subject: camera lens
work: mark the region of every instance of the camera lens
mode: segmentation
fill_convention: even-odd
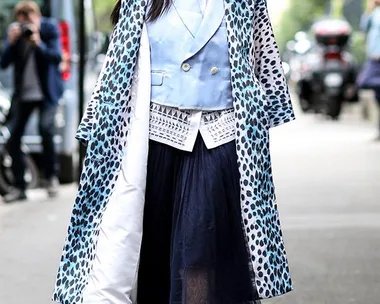
[[[33,35],[33,31],[29,29],[26,29],[24,32],[24,36],[27,37],[29,37]]]
[[[29,26],[29,24],[23,24],[21,25],[22,35],[26,38],[28,38],[33,35],[33,32]]]

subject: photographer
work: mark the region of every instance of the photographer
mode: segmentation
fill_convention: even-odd
[[[61,50],[58,27],[52,20],[42,17],[39,6],[34,1],[21,1],[14,7],[14,13],[17,21],[9,26],[5,46],[0,62],[1,68],[6,68],[10,65],[14,65],[14,93],[12,102],[11,125],[11,137],[8,143],[8,150],[13,160],[12,167],[15,178],[15,191],[5,196],[4,201],[9,202],[26,199],[25,189],[26,185],[24,178],[25,166],[21,150],[21,139],[30,116],[36,108],[39,112],[39,129],[42,139],[44,154],[45,176],[47,180],[47,189],[49,196],[55,196],[59,185],[57,177],[57,158],[53,140],[54,134],[54,123],[58,102],[63,90],[63,84],[59,69],[59,65],[61,61]]]

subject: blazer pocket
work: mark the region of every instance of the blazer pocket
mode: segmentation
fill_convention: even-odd
[[[164,72],[160,71],[152,71],[151,74],[151,85],[154,86],[161,86],[163,83],[164,76]]]

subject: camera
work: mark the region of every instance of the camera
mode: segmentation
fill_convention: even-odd
[[[22,36],[23,37],[28,39],[29,38],[33,35],[34,32],[33,31],[31,28],[29,23],[23,23],[21,24],[20,24]]]

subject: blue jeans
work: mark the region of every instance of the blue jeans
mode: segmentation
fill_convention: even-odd
[[[15,106],[13,116],[11,119],[10,126],[11,136],[8,142],[8,151],[12,159],[12,170],[14,177],[14,187],[24,190],[26,189],[26,183],[24,179],[26,165],[21,148],[21,140],[30,116],[35,109],[38,109],[39,113],[39,131],[42,138],[44,171],[46,179],[49,179],[53,177],[57,174],[57,158],[53,139],[55,131],[55,127],[54,123],[57,109],[57,105],[51,105],[41,101],[29,101],[25,102],[20,102]]]

